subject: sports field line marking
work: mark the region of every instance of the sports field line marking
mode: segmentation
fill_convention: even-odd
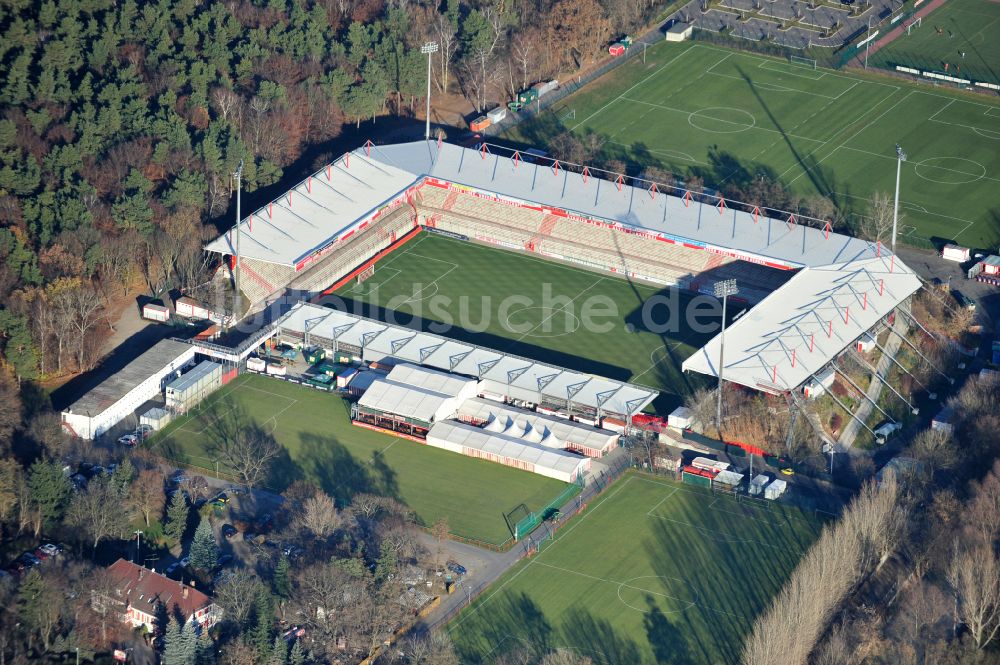
[[[734,75],[711,71],[705,71],[710,75],[727,78],[743,82],[762,90],[767,90],[775,92],[787,92],[806,95],[832,100],[839,99],[843,92],[836,96],[826,95],[803,90],[793,87],[789,87],[774,83],[763,81],[748,81],[742,77]],[[767,71],[775,71],[765,68],[763,68]],[[847,90],[853,89],[853,86]]]
[[[849,146],[841,146],[843,149],[861,153],[876,157],[890,160],[895,162],[897,157],[893,155],[886,155],[862,149]],[[951,172],[962,175],[969,176],[978,175],[972,173],[940,166],[928,166],[928,168]],[[955,186],[966,184],[971,184],[971,182],[976,182],[980,179],[990,180],[1000,183],[1000,179],[990,177],[986,175],[980,175],[977,180],[966,183],[940,183]],[[914,164],[914,168],[920,165],[920,162]],[[941,157],[927,159],[940,159]],[[942,158],[952,158],[945,156]],[[963,158],[954,158],[955,159],[965,159]]]
[[[969,220],[931,211],[925,210],[925,214],[966,224],[961,230],[955,233],[949,232],[955,241],[970,228],[977,223]],[[847,193],[837,192],[832,193],[838,197],[851,198],[862,200],[866,200],[867,197]],[[913,236],[921,238],[930,239],[925,236]],[[902,200],[900,204],[906,204]]]
[[[374,281],[371,285],[368,283],[374,280],[367,280],[363,282],[357,283],[354,286],[348,293],[357,294],[363,296],[368,294],[376,288],[380,288],[386,284],[392,279],[402,273],[402,271],[388,266],[383,266],[378,272],[390,271],[390,275],[384,279]]]
[[[602,112],[637,87],[654,77],[680,57],[694,50],[694,46],[679,53],[647,76],[636,83],[617,97],[613,99],[597,110],[592,113],[569,130],[574,132],[580,127]]]
[[[690,116],[696,116],[701,110],[690,111],[666,106],[664,105],[631,98],[623,97],[623,101],[627,101],[649,106]],[[744,123],[718,118],[709,117],[707,118],[725,124],[744,126],[748,130],[757,129],[768,132],[782,134],[779,130],[763,127],[756,124],[748,127]],[[803,136],[793,135],[787,133],[784,135],[801,140],[822,143],[822,140]],[[749,117],[754,117],[748,112]]]
[[[524,338],[528,336],[539,327],[556,315],[559,311],[563,310],[574,302],[585,293],[593,288],[606,279],[602,275],[593,283],[584,289],[571,299],[560,306],[552,309],[549,315],[540,320],[536,325],[508,345],[508,349],[512,345],[521,342]]]
[[[789,187],[797,180],[808,173],[834,154],[841,147],[871,126],[915,92],[911,90],[894,104],[860,128],[829,153],[809,167],[804,169],[802,173],[798,175],[787,183]],[[863,120],[867,114],[895,95],[900,88],[896,88],[873,106],[865,110],[855,119],[849,123],[814,150],[806,154],[802,159],[803,161],[811,157],[833,141],[836,137],[852,128]],[[801,167],[800,161],[797,162],[778,175],[777,180],[781,180],[788,172],[797,167]]]
[[[819,72],[819,77],[809,76],[802,73],[798,73],[794,71],[790,71],[785,69],[777,69],[764,65],[782,65],[786,63],[780,63],[769,60],[763,60],[758,66],[759,68],[776,73],[796,76],[810,80],[817,81],[825,77],[827,73],[821,70],[813,70],[814,73]],[[801,72],[806,70],[799,68]]]
[[[955,127],[961,127],[972,131],[987,138],[1000,139],[1000,129],[992,129],[939,119],[938,115],[945,112],[956,100],[951,100],[932,115],[928,119],[928,121]],[[990,117],[988,108],[984,115]],[[983,134],[984,131],[988,134]]]
[[[448,633],[452,632],[470,618],[476,615],[483,608],[508,585],[539,562],[541,556],[547,552],[576,529],[586,519],[609,500],[616,496],[625,489],[634,477],[629,477],[617,488],[602,498],[577,519],[572,525],[558,534],[554,542],[543,550],[539,550],[535,557],[528,560],[520,570],[476,604],[474,608],[459,620],[448,626]]]
[[[651,508],[647,512],[647,516],[651,516],[653,512],[659,508],[665,501],[671,497],[677,492],[678,488],[675,487],[665,496]]]
[[[698,604],[697,600],[686,599],[677,597],[670,594],[655,591],[631,585],[626,582],[611,579],[585,573],[581,571],[566,568],[538,561],[538,565],[566,573],[583,577],[596,581],[614,585],[620,588],[626,588],[673,600],[693,606],[703,607],[703,609],[711,609]],[[728,612],[721,612],[728,614]]]
[[[424,291],[432,286],[436,289],[433,295],[437,293],[439,288],[438,281],[443,279],[460,267],[458,264],[452,264],[452,266],[442,274],[426,285],[421,287],[418,291],[405,300],[400,303],[401,305],[422,300],[425,296],[419,295],[424,293]]]

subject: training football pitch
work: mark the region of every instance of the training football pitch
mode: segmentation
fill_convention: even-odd
[[[297,479],[311,480],[344,506],[359,492],[397,498],[413,510],[421,523],[428,526],[445,516],[452,534],[501,545],[510,535],[502,515],[524,502],[529,510],[539,510],[564,489],[566,483],[372,431],[350,424],[348,403],[339,396],[281,380],[245,374],[211,396],[189,414],[175,421],[151,441],[153,451],[169,460],[204,468],[207,472],[232,470],[217,454],[218,441],[238,428],[259,428],[282,445],[281,455],[271,462],[263,484],[279,492]]]
[[[912,27],[909,34],[905,33],[869,57],[869,65],[891,69],[898,65],[942,71],[946,62],[949,66],[948,74],[977,81],[1000,83],[1000,4],[992,0],[950,0],[922,19],[921,25]]]
[[[680,363],[717,332],[719,315],[703,315],[708,331],[696,333],[683,315],[693,296],[675,289],[661,289],[524,254],[425,233],[378,264],[374,276],[361,283],[348,283],[334,294],[344,301],[336,306],[406,325],[417,325],[426,330],[517,355],[613,379],[641,383],[665,392],[656,406],[661,413],[677,405],[702,378],[681,373]],[[650,316],[643,317],[644,305]]]
[[[526,644],[539,649],[570,648],[602,665],[633,663],[737,663],[742,642],[756,616],[781,587],[822,526],[811,513],[754,499],[741,500],[674,482],[632,473],[621,480],[541,547],[539,553],[515,566],[448,625],[463,663],[479,663]]]
[[[1000,241],[1000,215],[996,193],[1000,184],[1000,104],[993,98],[914,84],[881,76],[857,76],[714,47],[700,43],[662,44],[648,49],[645,65],[638,57],[555,104],[550,111],[509,131],[505,137],[528,146],[545,146],[553,136],[568,129],[580,135],[592,132],[604,139],[603,155],[622,159],[634,166],[659,166],[680,175],[700,175],[708,187],[744,186],[762,173],[778,180],[803,197],[822,193],[853,213],[863,212],[865,200],[873,191],[894,192],[897,142],[909,156],[902,169],[900,234],[904,241],[920,245],[943,239],[985,249]],[[930,15],[921,29],[929,30]]]

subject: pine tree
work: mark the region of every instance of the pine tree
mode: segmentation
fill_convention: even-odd
[[[281,635],[277,635],[274,640],[268,665],[286,665],[288,657],[288,645]]]
[[[181,629],[177,622],[172,617],[167,620],[166,628],[164,632],[163,647],[163,652],[161,660],[161,665],[187,665],[184,658]]]
[[[215,654],[215,646],[206,629],[203,629],[198,637],[196,648],[195,665],[215,665],[216,661]]]
[[[219,549],[210,523],[207,518],[202,518],[195,532],[193,541],[190,550],[191,564],[195,569],[210,571],[215,567],[219,554]]]
[[[279,561],[275,568],[273,583],[273,589],[275,594],[280,597],[287,599],[290,595],[291,590],[290,585],[289,574],[290,566],[288,558],[283,556]]]
[[[306,655],[300,640],[296,640],[291,649],[289,659],[289,665],[305,665],[306,661]]]
[[[135,469],[129,459],[125,458],[115,469],[111,476],[111,484],[119,498],[123,499],[128,496],[130,487],[135,475]]]
[[[188,505],[182,491],[176,490],[173,495],[170,503],[167,509],[166,522],[164,526],[164,534],[172,541],[176,543],[180,542],[186,529],[189,511]]]
[[[183,660],[183,665],[195,665],[198,651],[198,637],[195,622],[189,621],[184,624],[180,634],[180,655]]]
[[[272,645],[272,631],[274,616],[271,596],[265,586],[258,591],[255,607],[255,624],[249,635],[249,642],[256,648],[262,659],[268,660]]]

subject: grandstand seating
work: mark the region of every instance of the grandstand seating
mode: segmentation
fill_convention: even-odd
[[[241,289],[252,304],[262,302],[276,291],[280,290],[294,275],[294,271],[287,266],[251,259],[244,258],[241,262],[242,271],[241,280]]]

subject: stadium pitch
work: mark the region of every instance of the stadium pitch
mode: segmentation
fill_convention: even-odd
[[[992,0],[950,0],[923,18],[920,26],[915,26],[870,56],[869,65],[893,70],[896,64],[942,72],[947,62],[949,75],[992,83],[1000,83],[1000,4]],[[1000,112],[994,110],[993,115],[1000,116]]]
[[[373,276],[361,283],[349,283],[334,293],[345,302],[335,304],[376,318],[406,325],[416,325],[436,333],[529,358],[614,379],[647,385],[664,392],[655,404],[659,412],[667,412],[705,378],[682,374],[680,364],[718,331],[718,314],[706,317],[708,333],[695,331],[681,313],[687,311],[693,295],[673,289],[662,289],[519,252],[503,250],[426,233],[379,263]],[[644,306],[651,319],[643,318]],[[739,307],[728,310],[735,315]]]
[[[873,191],[894,192],[897,142],[909,154],[901,174],[901,238],[917,246],[947,240],[983,249],[1000,241],[1000,218],[996,214],[996,192],[1000,182],[1000,104],[995,99],[881,77],[849,75],[696,43],[663,44],[648,49],[645,65],[638,57],[554,105],[551,111],[510,130],[504,138],[530,146],[545,146],[555,134],[569,130],[581,135],[592,132],[607,140],[602,153],[634,165],[666,168],[681,176],[700,175],[709,187],[745,184],[762,173],[779,180],[800,196],[823,194],[854,213],[864,212],[865,200]],[[925,19],[921,30],[933,30],[934,13]],[[569,108],[575,111],[575,120],[560,121]]]
[[[542,543],[537,554],[516,565],[447,626],[463,663],[481,663],[524,645],[543,651],[556,648],[572,649],[601,665],[632,663],[739,663],[740,647],[757,614],[762,611],[819,533],[821,522],[809,513],[763,501],[728,496],[639,474],[631,474],[622,479],[550,540]]]
[[[502,514],[524,502],[531,511],[540,509],[567,487],[565,483],[501,465],[472,458],[351,425],[348,404],[339,396],[277,379],[246,374],[215,393],[188,414],[176,420],[150,442],[153,452],[171,461],[203,468],[209,473],[232,471],[217,452],[218,440],[239,428],[259,428],[282,446],[281,455],[270,463],[268,473],[261,483],[278,492],[299,478],[313,481],[343,506],[357,493],[371,493],[396,498],[413,510],[421,524],[428,525],[445,516],[452,534],[499,545],[511,537]]]

